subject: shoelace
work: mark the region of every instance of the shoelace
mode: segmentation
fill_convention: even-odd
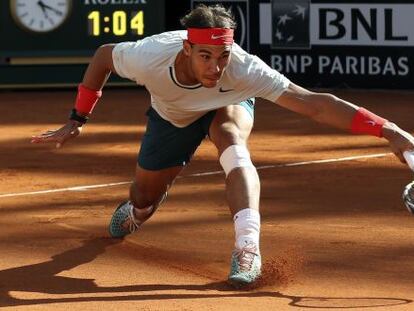
[[[128,212],[128,218],[125,220],[129,221],[129,232],[132,233],[136,231],[139,227],[139,225],[136,220],[135,217],[133,210],[135,209],[132,207],[131,207]]]
[[[237,248],[234,252],[234,254],[237,258],[239,263],[240,271],[249,271],[253,265],[254,257],[258,255],[256,252],[256,246],[252,244],[247,244],[244,248],[239,250]]]

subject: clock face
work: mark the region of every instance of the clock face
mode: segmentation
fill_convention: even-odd
[[[11,0],[10,6],[13,18],[23,29],[34,32],[43,33],[53,31],[63,24],[68,17],[71,9],[72,0]]]

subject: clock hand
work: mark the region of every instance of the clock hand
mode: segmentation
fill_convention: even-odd
[[[46,18],[48,17],[46,10],[44,6],[44,3],[40,0],[37,2],[37,5],[39,5],[43,13]]]
[[[45,4],[40,0],[37,3],[41,8],[46,19],[53,25],[54,25],[54,22],[47,13]]]
[[[63,14],[62,12],[57,9],[50,6],[46,4],[41,0],[39,0],[38,4],[40,2],[42,7],[45,9],[47,9],[53,12],[57,15],[62,16]]]

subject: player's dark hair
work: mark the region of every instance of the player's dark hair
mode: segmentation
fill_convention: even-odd
[[[208,6],[200,4],[186,15],[180,20],[182,26],[186,28],[228,28],[235,29],[237,26],[234,16],[230,9],[227,9],[220,4]]]

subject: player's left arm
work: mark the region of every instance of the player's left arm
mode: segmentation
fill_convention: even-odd
[[[337,128],[350,131],[354,133],[371,135],[386,138],[389,142],[391,149],[401,162],[405,163],[403,152],[409,150],[414,150],[414,137],[410,134],[400,128],[394,123],[380,117],[370,112],[363,108],[339,98],[329,93],[316,93],[303,88],[291,82],[289,86],[277,100],[277,104],[290,110],[309,117],[318,122],[330,125]]]

